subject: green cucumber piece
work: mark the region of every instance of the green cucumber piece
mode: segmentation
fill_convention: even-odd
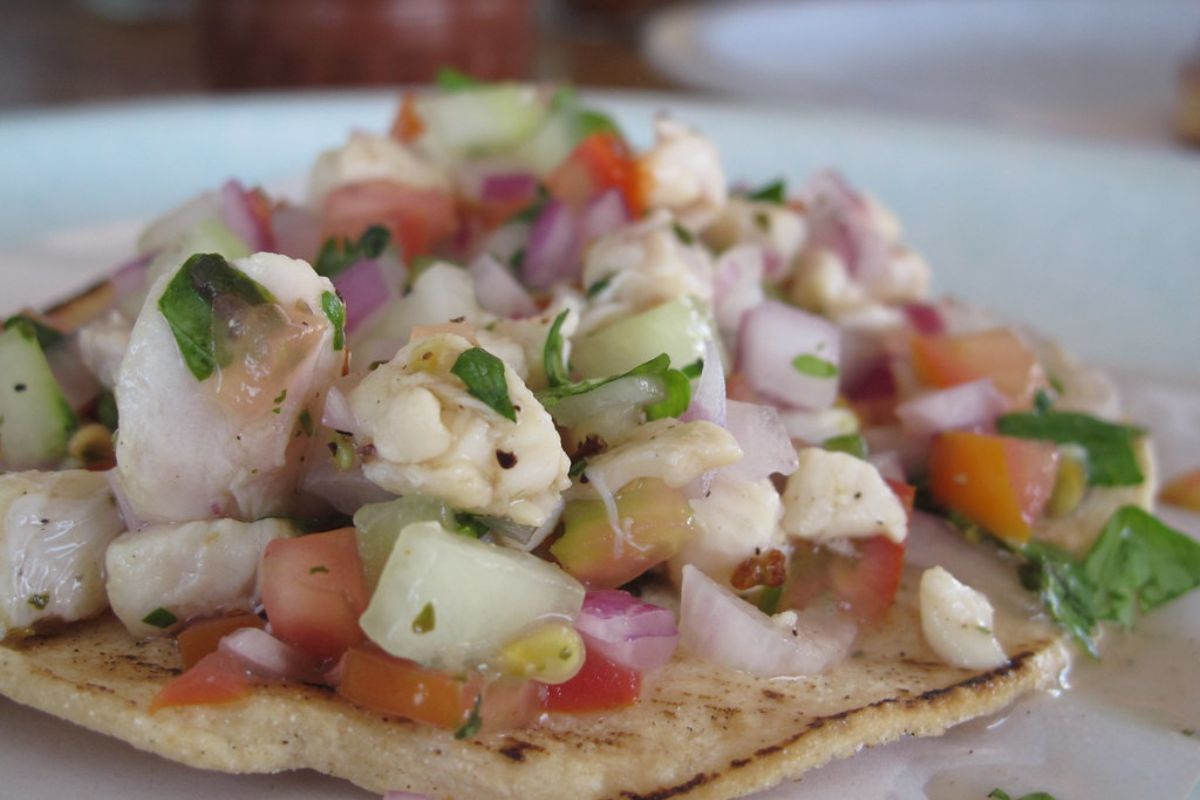
[[[420,144],[452,158],[492,154],[509,150],[529,137],[541,124],[546,115],[546,106],[533,88],[515,84],[500,84],[424,96],[417,101],[417,111],[426,128]]]
[[[704,357],[706,343],[713,335],[709,318],[696,302],[684,297],[661,304],[646,311],[619,320],[596,332],[574,340],[570,363],[584,380],[621,374],[665,352],[670,358],[671,367],[680,369]]]
[[[65,455],[69,438],[77,426],[76,418],[55,379],[32,326],[19,322],[0,332],[0,468],[11,471],[51,467],[57,465]]]

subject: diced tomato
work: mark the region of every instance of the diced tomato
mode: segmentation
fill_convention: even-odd
[[[343,660],[341,679],[336,692],[363,707],[444,728],[457,729],[466,722],[480,693],[479,679],[466,680],[446,672],[425,667],[412,661],[391,656],[370,645],[355,647],[347,651]]]
[[[578,713],[600,711],[625,707],[638,702],[641,688],[641,673],[612,661],[589,649],[579,674],[562,684],[544,685],[541,690],[542,706],[549,711]]]
[[[638,479],[615,494],[618,519],[628,520],[626,535],[619,538],[613,528],[604,503],[598,500],[578,500],[568,503],[563,512],[564,533],[550,548],[551,553],[568,573],[593,588],[616,588],[677,553],[692,535],[694,523],[690,507],[683,493],[656,479]]]
[[[403,96],[402,102],[390,130],[390,136],[404,143],[409,143],[419,138],[425,132],[425,125],[416,107],[416,97],[414,92],[406,91]]]
[[[355,239],[374,224],[388,228],[406,260],[422,254],[429,254],[452,238],[458,229],[458,217],[454,199],[448,192],[437,189],[416,188],[388,180],[370,180],[345,185],[335,189],[326,197],[322,214],[322,233],[324,237],[343,237]]]
[[[1033,353],[1009,328],[1000,328],[980,332],[957,335],[913,335],[911,342],[913,364],[918,380],[928,386],[944,388],[989,377],[998,390],[1019,406],[1030,406],[1035,390],[1046,383],[1043,372]]]
[[[1200,513],[1200,468],[1197,468],[1174,478],[1165,485],[1161,492],[1160,496],[1163,502]]]
[[[1057,473],[1058,451],[1053,444],[1001,436],[960,431],[942,433],[933,442],[929,460],[930,490],[936,502],[962,514],[991,532],[1010,541],[1023,542],[1029,539],[1032,526],[1041,515],[1053,489]]]
[[[884,478],[885,482],[901,502],[905,509],[907,518],[910,520],[914,510],[916,494],[916,487],[905,482],[887,478]]]
[[[598,132],[589,136],[579,143],[569,157],[551,173],[546,182],[551,195],[574,205],[582,205],[594,197],[610,189],[616,189],[620,192],[630,216],[636,219],[644,212],[644,193],[641,172],[624,141],[616,134],[609,132]]]
[[[897,385],[891,355],[881,354],[842,388],[846,399],[863,426],[868,427],[891,424],[896,421],[895,408],[898,400]]]
[[[783,608],[803,609],[827,593],[864,622],[878,622],[894,602],[902,574],[905,548],[903,543],[897,543],[883,535],[850,541],[855,555],[846,555],[817,544],[798,544],[794,552],[781,602]]]
[[[274,633],[280,639],[311,655],[321,658],[334,658],[364,638],[358,620],[369,600],[354,528],[272,541],[264,553],[260,570],[263,603]]]
[[[175,706],[228,703],[243,698],[251,689],[251,681],[245,670],[234,656],[218,651],[205,656],[189,669],[163,687],[150,703],[149,712],[154,713],[164,708]]]
[[[532,725],[542,713],[540,690],[542,685],[532,680],[520,680],[502,679],[487,686],[481,706],[482,727],[481,732],[486,734],[504,731],[517,730]]]
[[[247,613],[230,616],[201,620],[191,624],[179,634],[176,639],[184,670],[189,669],[207,655],[216,651],[221,639],[236,630],[247,627],[263,628],[266,624],[256,615]]]

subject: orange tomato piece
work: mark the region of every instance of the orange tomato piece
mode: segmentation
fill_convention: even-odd
[[[149,709],[152,714],[164,708],[175,706],[219,704],[236,701],[249,693],[252,685],[249,676],[235,657],[226,653],[218,651],[204,656],[196,664],[164,686],[152,700]]]
[[[1009,328],[999,328],[980,332],[956,335],[913,335],[911,342],[913,366],[919,381],[927,386],[945,388],[984,378],[991,379],[996,388],[1017,406],[1026,407],[1030,405],[1036,389],[1046,384],[1043,372],[1034,354]]]
[[[937,502],[964,515],[996,535],[1014,542],[1023,542],[1029,539],[1033,523],[1039,518],[1052,490],[1057,470],[1058,452],[1054,444],[962,431],[951,431],[936,437],[932,446],[929,461],[930,491]]]
[[[631,217],[639,218],[644,210],[643,175],[624,141],[616,134],[609,132],[598,132],[587,137],[578,144],[570,156],[551,173],[546,182],[551,195],[574,205],[583,205],[592,198],[613,188],[619,191]]]
[[[1163,487],[1160,496],[1163,502],[1193,511],[1200,512],[1200,467],[1175,477]]]
[[[264,628],[265,624],[261,618],[253,614],[246,613],[237,615],[201,620],[191,624],[180,633],[176,639],[184,670],[189,669],[210,653],[217,651],[220,640],[234,631],[246,627]]]
[[[373,647],[359,646],[346,652],[342,668],[342,675],[337,690],[343,697],[363,707],[444,728],[457,729],[467,720],[481,691],[478,680],[464,680],[445,672],[425,667],[412,661],[393,657]]]
[[[835,597],[849,608],[854,615],[865,621],[871,622],[880,620],[894,602],[903,571],[905,548],[904,543],[897,543],[885,536],[881,535],[853,541],[857,557],[834,556],[829,566],[828,577],[829,586]]]
[[[457,207],[453,198],[448,192],[436,189],[417,188],[387,180],[370,180],[345,185],[335,189],[326,197],[322,213],[322,238],[337,237],[356,239],[372,225],[381,225],[389,230],[398,248],[408,260],[418,255],[428,254],[452,238],[459,226]]]

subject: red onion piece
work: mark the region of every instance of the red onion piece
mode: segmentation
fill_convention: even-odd
[[[809,239],[806,247],[807,251],[826,250],[835,254],[841,259],[850,275],[859,282],[869,285],[875,277],[886,271],[890,263],[890,253],[887,241],[872,219],[870,208],[865,199],[854,190],[839,172],[827,170],[813,176],[800,194],[809,209]]]
[[[843,388],[847,398],[854,401],[880,400],[894,397],[897,391],[897,385],[891,358],[887,353],[879,353],[868,362],[858,367],[854,373],[845,370]]]
[[[533,200],[537,192],[537,179],[533,174],[521,172],[492,173],[483,178],[480,193],[481,200],[488,203],[519,203]]]
[[[798,466],[798,456],[777,410],[771,406],[728,400],[726,408],[726,426],[736,438],[744,453],[743,459],[722,469],[723,475],[751,482],[777,473],[789,476]]]
[[[470,263],[468,270],[474,281],[476,298],[482,308],[498,316],[509,318],[527,317],[537,313],[538,309],[532,298],[522,285],[500,261],[489,253],[483,253]]]
[[[141,294],[147,290],[148,265],[154,256],[148,254],[131,260],[122,264],[110,278],[109,283],[113,291],[114,305],[118,305],[127,299]]]
[[[925,335],[935,335],[944,333],[946,328],[941,312],[936,305],[928,303],[909,303],[904,305],[903,310],[909,324],[915,332]]]
[[[257,677],[273,680],[303,681],[312,679],[319,674],[320,661],[276,638],[264,630],[252,627],[238,629],[222,638],[218,646],[219,651],[234,656],[242,666]]]
[[[570,208],[560,201],[550,201],[534,222],[525,256],[521,266],[521,276],[525,284],[535,291],[546,290],[558,283],[576,277],[579,267],[579,237],[578,224]]]
[[[352,334],[370,317],[399,296],[399,279],[395,274],[400,265],[392,259],[382,258],[357,261],[335,277],[333,282],[346,306],[345,330],[347,334]]]
[[[222,185],[218,193],[218,205],[221,221],[234,233],[245,242],[254,253],[274,250],[273,234],[268,223],[259,216],[254,210],[255,198],[236,180],[230,180]]]
[[[641,672],[646,672],[662,666],[671,660],[678,642],[678,631],[674,616],[670,610],[640,601],[626,592],[618,590],[590,591],[585,597],[582,610],[574,625],[589,648],[618,663]]]
[[[312,262],[314,262],[322,247],[320,218],[305,206],[282,204],[273,211],[270,222],[276,251],[282,254]]]
[[[885,451],[877,453],[871,453],[867,460],[876,467],[882,477],[889,480],[905,482],[907,478],[902,459],[898,451]]]
[[[339,470],[327,451],[322,458],[319,452],[314,457],[315,464],[301,475],[299,487],[301,494],[314,496],[327,502],[331,507],[344,514],[352,514],[368,503],[387,502],[396,496],[366,479],[360,465],[347,470]]]
[[[99,395],[101,388],[100,383],[84,364],[75,337],[47,349],[45,356],[56,381],[72,411],[78,411],[87,405]]]
[[[321,420],[321,424],[336,431],[347,433],[354,433],[357,429],[357,422],[351,407],[346,393],[350,388],[336,385],[330,388],[326,395],[325,404]]]
[[[767,300],[750,309],[743,317],[738,337],[738,368],[757,392],[785,405],[818,410],[830,407],[836,398],[838,389],[838,374],[820,376],[801,372],[793,364],[794,359],[803,354],[835,366],[839,365],[840,337],[838,329],[827,320],[775,300]]]
[[[737,332],[745,312],[763,302],[765,296],[762,285],[766,267],[764,248],[747,244],[734,247],[721,254],[714,265],[714,313],[719,329],[726,334],[733,334]]]
[[[942,431],[965,428],[987,428],[992,426],[997,416],[1007,410],[1009,404],[1005,396],[997,390],[990,379],[985,378],[945,389],[928,392],[901,403],[896,408],[896,415],[906,431],[918,435],[931,435]]]
[[[628,223],[630,219],[625,203],[619,190],[613,189],[592,198],[584,209],[581,221],[581,241],[586,243],[615,232]]]
[[[724,369],[719,349],[714,340],[709,339],[705,344],[705,354],[702,369],[688,408],[680,417],[681,421],[708,420],[722,426],[726,425],[726,398]]]
[[[854,622],[843,613],[812,608],[798,614],[794,625],[780,626],[764,613],[714,581],[692,565],[683,566],[680,624],[680,644],[703,661],[765,677],[809,675],[819,673],[839,663],[850,654],[857,631]]]

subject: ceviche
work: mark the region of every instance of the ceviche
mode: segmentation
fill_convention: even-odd
[[[269,685],[321,686],[354,706],[443,729],[448,743],[539,726],[561,715],[615,713],[632,706],[673,658],[766,678],[825,674],[853,660],[862,636],[887,628],[913,629],[938,661],[964,671],[1000,670],[1016,655],[997,629],[993,597],[929,551],[910,559],[910,531],[944,525],[1018,575],[1046,616],[1094,657],[1101,624],[1122,624],[1200,585],[1200,545],[1152,515],[1156,469],[1147,432],[1124,421],[1112,382],[1050,341],[959,300],[930,298],[930,269],[883,205],[831,169],[797,183],[741,184],[726,174],[714,142],[665,114],[646,149],[635,149],[616,122],[566,88],[481,83],[448,71],[434,89],[406,92],[388,132],[357,132],[314,162],[303,198],[284,199],[231,179],[151,222],[128,260],[88,303],[9,316],[0,337],[0,639],[12,647],[112,611],[133,640],[173,638],[180,672],[155,691],[147,715],[240,702]],[[912,614],[894,607],[906,570],[916,570]]]

